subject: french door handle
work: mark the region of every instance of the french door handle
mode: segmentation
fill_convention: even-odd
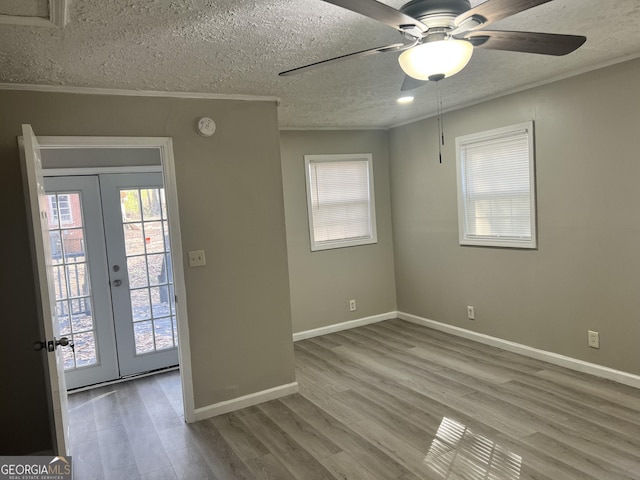
[[[73,348],[73,344],[71,343],[67,337],[62,337],[59,339],[55,339],[55,336],[53,341],[49,341],[47,345],[47,349],[49,352],[53,352],[59,346],[70,346],[71,344],[71,348]]]

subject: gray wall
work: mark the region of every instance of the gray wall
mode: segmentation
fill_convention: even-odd
[[[398,310],[640,375],[638,344],[640,337],[640,212],[640,160],[638,152],[638,128],[640,124],[639,61],[635,60],[447,114],[444,122],[447,140],[443,165],[437,163],[436,122],[428,120],[393,129],[390,134],[391,182]],[[455,137],[533,119],[535,123],[538,229],[538,249],[533,251],[460,246],[458,242],[455,151]],[[587,348],[587,329],[600,331],[601,350]],[[476,321],[466,320],[466,305],[475,305]]]
[[[395,310],[396,306],[390,207],[388,143],[386,131],[282,131],[280,135],[287,232],[293,325],[294,333]],[[342,153],[372,153],[374,168],[374,183],[378,244],[311,252],[310,246],[304,166],[304,154],[337,154]],[[348,299],[357,299],[357,311],[349,312]]]
[[[205,249],[208,266],[185,270],[196,408],[294,381],[290,302],[276,103],[154,98],[145,98],[0,91],[0,199],[5,207],[1,239],[1,289],[4,335],[12,340],[2,348],[2,400],[0,418],[3,428],[0,450],[3,454],[32,452],[50,448],[43,373],[40,356],[29,349],[38,336],[34,304],[35,298],[27,235],[25,211],[16,137],[21,134],[21,123],[31,123],[37,135],[166,136],[173,137],[183,246],[185,250]],[[218,129],[213,138],[204,138],[195,133],[194,122],[205,114],[217,121]]]

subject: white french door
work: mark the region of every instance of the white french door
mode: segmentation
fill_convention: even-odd
[[[100,175],[101,194],[105,232],[107,240],[107,252],[120,372],[122,376],[149,371],[178,364],[178,345],[173,275],[170,250],[167,209],[162,174],[120,174]]]
[[[75,388],[178,364],[176,319],[166,206],[161,173],[76,176],[46,178],[45,183],[50,211],[50,227],[55,273],[56,309],[61,332],[73,340],[74,350],[66,349],[63,356],[67,388]]]
[[[111,302],[105,258],[106,245],[101,219],[102,215],[98,176],[45,178],[45,189],[47,194],[49,213],[49,232],[51,243],[57,317],[61,335],[65,336],[73,342],[73,349],[65,348],[62,353],[67,388],[74,388],[115,379],[119,377]]]

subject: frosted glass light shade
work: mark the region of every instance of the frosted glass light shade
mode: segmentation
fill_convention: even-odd
[[[399,57],[399,62],[401,67],[406,74],[418,80],[427,80],[434,75],[444,75],[445,79],[459,72],[467,65],[471,58],[473,51],[473,46],[468,40],[446,39],[422,44],[405,51]]]

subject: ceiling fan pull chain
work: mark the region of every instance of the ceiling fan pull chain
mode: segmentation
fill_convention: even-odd
[[[442,115],[442,103],[441,94],[439,88],[439,80],[436,80],[436,91],[437,113],[438,133],[439,163],[442,164],[442,148],[445,144],[444,137],[444,131]]]
[[[440,126],[441,146],[445,146],[444,126],[443,111],[442,101],[442,97],[439,91],[438,92],[439,112]]]

